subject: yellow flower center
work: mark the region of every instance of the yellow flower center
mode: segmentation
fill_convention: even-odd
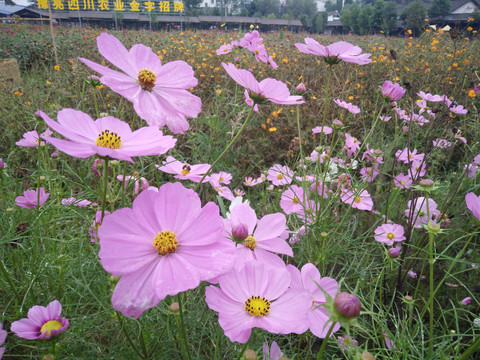
[[[48,335],[46,336],[50,335],[52,330],[57,330],[61,328],[62,326],[61,322],[60,322],[56,320],[52,320],[47,322],[41,327],[40,332],[42,333],[40,334]]]
[[[220,182],[224,181],[224,179],[225,178],[221,177],[219,179]]]
[[[182,167],[181,174],[185,176],[189,174],[191,169],[192,168],[188,165],[185,165]]]
[[[390,233],[387,234],[387,238],[391,240],[394,239],[395,235],[394,234],[390,232]]]
[[[148,91],[152,91],[155,85],[156,79],[156,74],[152,71],[147,69],[143,69],[139,71],[138,76],[138,82],[142,89]]]
[[[171,231],[167,230],[163,230],[156,235],[154,239],[153,245],[157,250],[160,255],[166,255],[175,252],[179,245],[175,233]]]
[[[353,139],[354,143],[358,142],[358,140],[359,139],[355,138]]]
[[[121,148],[122,144],[121,137],[115,132],[111,132],[107,129],[106,129],[100,133],[95,142],[96,146],[103,147],[113,149],[117,149]]]
[[[258,296],[251,296],[245,303],[245,309],[250,315],[259,317],[267,315],[270,311],[270,303],[266,298]]]
[[[281,180],[282,179],[285,177],[283,175],[279,173],[277,176],[277,179]]]
[[[298,204],[299,202],[299,200],[297,196],[294,196],[293,200],[291,201],[295,204]]]
[[[252,236],[248,236],[244,241],[244,245],[246,246],[252,250],[256,247],[256,239]]]
[[[361,202],[361,197],[357,196],[354,201],[358,203]]]

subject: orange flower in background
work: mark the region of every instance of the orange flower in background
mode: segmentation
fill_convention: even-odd
[[[59,65],[55,65],[54,68],[54,70],[59,71],[60,70],[60,66]]]

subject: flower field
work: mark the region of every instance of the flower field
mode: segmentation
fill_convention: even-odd
[[[0,247],[0,359],[28,359],[476,359],[480,354],[480,186],[475,180],[480,171],[480,46],[475,29],[445,31],[427,26],[421,37],[347,36],[322,36],[282,31],[263,33],[257,30],[161,32],[55,27],[52,35],[48,27],[0,23],[0,58],[16,58],[22,75],[21,83],[0,82],[2,140],[0,144]]]

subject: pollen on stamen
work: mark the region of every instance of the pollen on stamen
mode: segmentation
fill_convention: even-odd
[[[157,234],[154,238],[153,244],[152,244],[160,255],[166,255],[175,252],[179,245],[176,236],[175,232],[167,230],[163,230]]]
[[[390,232],[390,233],[387,234],[387,238],[391,240],[395,238],[395,235],[394,234]]]
[[[244,308],[247,312],[253,316],[260,317],[267,315],[270,311],[270,305],[271,303],[264,297],[256,296],[252,296],[245,302],[245,306]]]
[[[52,320],[47,322],[41,327],[40,331],[41,333],[47,335],[47,336],[50,335],[52,330],[56,330],[61,329],[62,325],[62,323],[56,320]]]
[[[244,241],[244,245],[251,249],[253,251],[256,246],[256,239],[252,236],[248,236]]]
[[[282,179],[285,177],[280,173],[278,174],[277,175],[277,179],[281,180]]]
[[[357,196],[354,200],[355,202],[360,203],[361,201],[361,197]]]
[[[143,69],[139,71],[138,76],[138,83],[141,87],[143,90],[150,91],[154,88],[156,80],[156,74],[152,71],[147,69]]]
[[[111,132],[107,129],[106,129],[100,133],[97,138],[95,142],[95,145],[102,147],[113,149],[117,149],[121,148],[122,144],[121,137],[115,132]]]
[[[298,204],[300,202],[297,196],[293,196],[295,197],[292,199],[292,201],[294,204]]]
[[[185,165],[183,165],[181,172],[182,175],[185,176],[189,174],[191,169],[191,167],[187,164]]]

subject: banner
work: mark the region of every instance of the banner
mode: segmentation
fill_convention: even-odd
[[[108,11],[131,12],[164,13],[182,13],[184,10],[184,6],[183,2],[167,1],[138,1],[134,0],[130,1],[118,0],[36,0],[37,7],[41,10],[48,10],[50,4],[51,11]]]

